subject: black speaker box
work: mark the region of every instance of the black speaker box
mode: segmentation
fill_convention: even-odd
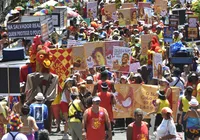
[[[11,68],[4,67],[0,67],[0,94],[7,94],[9,91],[10,89],[10,94],[19,94],[20,92],[20,71],[19,67],[9,67]],[[9,88],[10,87],[8,91],[8,79],[9,81],[9,86],[10,84]],[[8,75],[9,73],[9,77]]]
[[[173,9],[172,12],[173,14],[178,15],[179,15],[179,23],[180,25],[184,25],[186,22],[186,9],[185,9],[179,8],[181,9]]]

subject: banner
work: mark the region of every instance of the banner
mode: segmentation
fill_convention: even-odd
[[[8,34],[9,38],[18,38],[33,37],[36,35],[42,34],[41,33],[41,25],[40,21],[36,22],[29,22],[13,23],[8,23],[7,26]]]
[[[76,46],[72,48],[72,52],[73,64],[75,70],[85,70],[87,66],[86,64],[84,52],[84,47],[82,46]]]
[[[150,41],[151,41],[153,36],[156,36],[153,34],[145,34],[141,36],[141,55],[142,55],[146,56],[148,52],[148,51],[149,47],[148,49],[149,45]]]
[[[105,4],[104,7],[104,12],[107,20],[117,20],[118,16],[117,18],[117,14],[116,10],[117,12],[116,5],[115,3],[110,3],[112,4]]]
[[[153,56],[153,78],[156,79],[162,79],[162,53],[154,53]]]
[[[110,68],[114,67],[113,66],[113,47],[116,46],[124,46],[124,42],[122,41],[106,41],[105,44],[105,50],[106,62],[106,66]]]
[[[113,47],[113,70],[115,70],[121,72],[127,72],[128,74],[129,70],[131,52],[131,48],[123,47],[122,47],[117,46]]]
[[[87,5],[87,18],[93,19],[97,17],[97,1],[93,2],[88,2]]]
[[[116,93],[114,95],[116,99],[117,103],[113,108],[114,118],[133,118],[134,112],[136,108],[140,108],[144,111],[144,115],[145,115],[150,112],[152,112],[155,108],[154,103],[158,97],[157,93],[156,93],[158,90],[158,86],[153,85],[139,84],[115,84]],[[176,121],[177,111],[178,110],[177,105],[179,99],[180,89],[177,87],[172,87],[172,103],[173,117],[174,121]],[[91,93],[93,90],[94,85],[88,85],[86,86]],[[149,118],[148,116],[144,116],[145,118]]]
[[[133,8],[135,4],[136,3],[122,3],[122,9],[127,8]]]
[[[105,56],[105,42],[88,42],[90,43],[85,43],[84,46],[84,50],[86,59],[87,67],[90,68],[94,68],[96,66],[101,66],[106,65]]]

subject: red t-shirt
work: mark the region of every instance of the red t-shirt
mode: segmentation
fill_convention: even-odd
[[[101,106],[98,113],[94,113],[91,108],[91,106],[88,110],[87,120],[86,124],[87,124],[86,128],[87,132],[87,140],[105,140],[105,115],[104,110]]]
[[[137,126],[134,121],[133,123],[130,124],[133,126],[133,133],[132,140],[149,140],[148,135],[148,128],[145,122],[142,121],[142,122],[141,126]]]
[[[27,78],[27,76],[28,74],[36,71],[36,67],[35,63],[33,63],[35,64],[31,63],[29,64],[28,64],[24,66],[21,67],[20,74],[20,82],[26,82]]]
[[[109,92],[100,92],[96,94],[100,97],[101,100],[100,105],[100,106],[106,109],[108,113],[110,121],[113,121],[113,113],[111,101],[112,99],[112,94]]]

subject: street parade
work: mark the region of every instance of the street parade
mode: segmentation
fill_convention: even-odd
[[[200,0],[0,0],[0,140],[126,140],[200,140]]]

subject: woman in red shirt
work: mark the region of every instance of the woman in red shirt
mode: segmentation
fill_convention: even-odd
[[[149,140],[149,136],[147,123],[141,120],[143,120],[143,111],[139,108],[137,108],[134,112],[135,122],[132,122],[132,123],[128,125],[127,134],[126,133],[127,139],[128,140]]]

